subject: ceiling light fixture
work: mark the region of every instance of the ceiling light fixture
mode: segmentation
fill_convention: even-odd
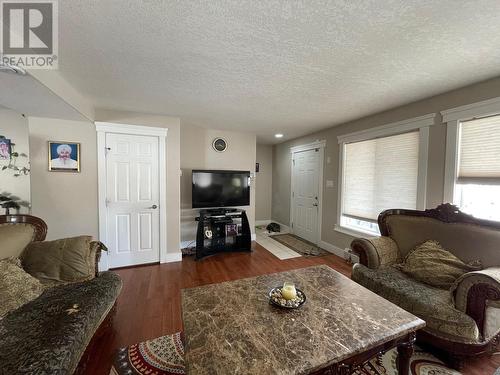
[[[11,74],[26,75],[26,70],[18,66],[6,63],[1,63],[0,61],[0,72],[11,73]]]
[[[284,135],[280,133],[278,133],[274,135],[276,139],[277,138],[282,138]]]

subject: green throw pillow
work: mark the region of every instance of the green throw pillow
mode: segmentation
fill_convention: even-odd
[[[483,267],[477,262],[467,264],[445,249],[436,241],[432,240],[428,240],[414,248],[405,258],[402,264],[397,267],[403,272],[413,278],[424,283],[443,289],[448,289],[452,286],[456,279],[468,272],[480,270]]]
[[[77,282],[89,280],[95,277],[96,263],[96,254],[97,248],[92,241],[92,236],[81,236],[77,237],[48,241],[33,242],[27,246],[21,255],[22,266],[30,274],[43,282],[51,281],[72,282]]]
[[[8,258],[0,260],[0,320],[9,312],[18,308],[36,298],[42,293],[44,289],[41,283],[35,278],[22,269],[19,259],[15,258]]]

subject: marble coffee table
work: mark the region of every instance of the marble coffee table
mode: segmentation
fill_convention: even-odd
[[[397,347],[399,374],[407,375],[416,331],[425,326],[425,322],[354,282],[327,266],[322,265],[285,272],[182,290],[182,313],[186,343],[186,369],[188,375],[209,374],[348,374],[378,353]],[[307,302],[298,310],[284,310],[268,303],[268,293],[271,288],[282,285],[284,281],[294,282],[307,296]]]

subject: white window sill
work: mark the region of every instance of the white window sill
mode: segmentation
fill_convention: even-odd
[[[357,228],[354,228],[346,226],[334,225],[334,230],[340,233],[341,233],[355,237],[367,238],[376,237],[380,236],[380,234],[376,232],[374,232],[364,231]]]

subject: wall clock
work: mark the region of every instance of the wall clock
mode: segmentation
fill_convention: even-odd
[[[227,142],[222,138],[215,138],[212,143],[212,146],[214,150],[218,152],[222,152],[226,150],[227,148]]]

